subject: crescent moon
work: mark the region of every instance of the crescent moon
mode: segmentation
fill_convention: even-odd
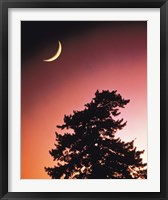
[[[57,59],[60,55],[62,50],[62,46],[60,41],[58,41],[58,46],[59,44],[57,52],[56,51],[55,55],[48,59],[42,60],[46,62],[51,62]]]

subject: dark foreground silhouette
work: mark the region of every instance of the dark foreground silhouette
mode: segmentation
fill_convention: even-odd
[[[115,137],[117,130],[121,130],[126,124],[122,119],[118,119],[117,115],[120,115],[119,109],[124,107],[129,101],[124,99],[115,91],[109,92],[108,90],[100,92],[98,90],[91,102],[85,105],[85,109],[82,111],[73,111],[73,115],[64,115],[64,124],[61,126],[56,126],[60,129],[69,131],[70,129],[74,132],[61,134],[56,133],[56,140],[55,149],[49,151],[55,161],[55,165],[53,168],[45,167],[45,170],[50,177],[54,179],[58,179],[62,178],[67,179],[139,179],[137,178],[143,179],[147,178],[147,172],[146,168],[147,164],[142,161],[141,155],[145,151],[137,151],[134,145],[134,140],[129,142],[125,142],[120,139]]]

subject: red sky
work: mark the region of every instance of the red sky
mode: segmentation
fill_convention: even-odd
[[[65,26],[62,31],[55,37],[49,38],[43,37],[44,43],[36,43],[33,47],[34,41],[30,44],[26,43],[21,43],[29,46],[24,48],[24,55],[22,54],[21,100],[21,179],[39,179],[50,178],[44,170],[44,167],[54,166],[53,160],[48,151],[54,148],[55,136],[55,131],[59,131],[55,125],[62,125],[64,114],[70,115],[73,110],[83,110],[84,104],[90,102],[94,95],[97,89],[102,90],[116,90],[121,94],[123,98],[130,100],[125,109],[121,109],[121,118],[127,121],[127,125],[122,131],[118,132],[116,136],[120,136],[124,141],[129,141],[136,138],[135,143],[139,150],[145,149],[144,161],[147,161],[147,26],[146,22],[118,22],[98,23],[92,27],[83,26],[81,21],[80,26],[75,27],[72,32],[68,25],[67,35]],[[62,44],[62,53],[58,59],[49,63],[42,61],[52,56],[57,51],[59,39]],[[32,29],[32,36],[29,37],[30,43],[34,34],[40,34],[41,29]],[[46,31],[52,32],[52,28]],[[21,32],[23,37],[25,32]],[[57,26],[57,22],[55,22],[55,27]],[[54,27],[54,31],[58,30]],[[61,38],[61,32],[63,37]]]

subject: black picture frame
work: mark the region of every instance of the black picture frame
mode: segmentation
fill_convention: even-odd
[[[83,200],[86,199],[122,199],[126,200],[131,199],[151,199],[164,200],[168,199],[168,147],[167,149],[168,141],[167,133],[168,129],[168,125],[167,121],[168,117],[168,108],[167,104],[168,100],[168,0],[95,0],[47,0],[0,0],[0,42],[1,46],[0,51],[0,199],[21,199],[25,200],[32,199],[79,199]],[[39,192],[8,192],[8,80],[8,12],[8,8],[53,8],[51,7],[64,8],[107,8],[111,7],[116,8],[160,8],[160,61],[160,90],[161,94],[160,97],[160,106],[161,114],[160,123],[161,127],[160,132],[160,144],[161,148],[160,161],[160,192],[121,192],[123,193],[111,192],[104,193],[98,192],[70,192],[63,193],[57,192],[56,193],[48,192],[43,193]]]

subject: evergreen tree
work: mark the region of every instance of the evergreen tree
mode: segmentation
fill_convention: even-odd
[[[120,139],[115,137],[116,132],[126,126],[126,122],[121,119],[115,119],[120,114],[119,109],[124,107],[129,101],[124,99],[115,91],[110,92],[108,90],[100,92],[98,90],[91,102],[85,105],[85,109],[82,111],[73,111],[73,115],[64,115],[64,124],[56,127],[63,130],[73,130],[73,133],[56,134],[56,139],[57,143],[55,144],[56,148],[49,151],[56,162],[56,165],[52,168],[45,168],[45,170],[51,178],[56,179],[62,178],[67,179],[135,179],[139,178],[143,179],[147,178],[146,163],[143,163],[141,155],[145,151],[138,151],[134,145],[134,140],[130,142],[125,142]]]

